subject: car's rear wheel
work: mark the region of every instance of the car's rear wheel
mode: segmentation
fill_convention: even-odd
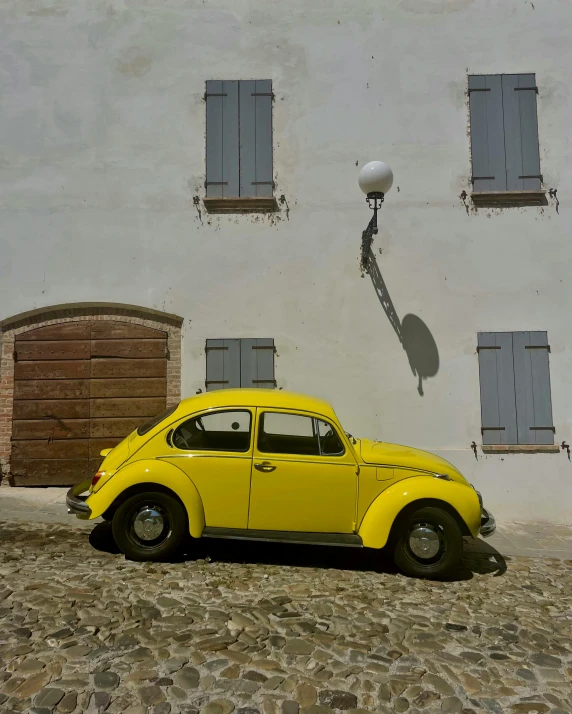
[[[441,578],[450,574],[458,564],[462,556],[463,550],[462,533],[454,517],[446,511],[436,507],[424,507],[407,514],[399,523],[394,552],[394,562],[403,573],[414,577]]]
[[[133,495],[120,505],[113,516],[112,523],[112,532],[117,545],[129,559],[141,561],[145,560],[156,561],[171,558],[181,543],[187,531],[187,516],[184,506],[174,497],[162,492],[145,492]]]

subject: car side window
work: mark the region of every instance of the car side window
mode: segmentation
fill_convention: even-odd
[[[258,440],[258,448],[261,452],[308,455],[319,455],[319,448],[318,437],[313,418],[301,415],[269,412],[261,413]]]
[[[270,412],[261,413],[258,437],[258,451],[265,453],[272,453],[315,456],[324,455],[342,455],[345,451],[343,445],[332,426],[326,422],[315,418],[301,415]]]
[[[172,445],[178,449],[191,451],[198,450],[246,452],[250,446],[251,424],[252,420],[250,412],[245,410],[231,410],[200,415],[188,420],[179,426],[172,435],[171,440]]]
[[[345,448],[334,428],[331,424],[322,420],[317,420],[321,455],[339,456],[345,454]]]

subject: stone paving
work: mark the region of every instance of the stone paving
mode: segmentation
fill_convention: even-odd
[[[561,559],[572,559],[572,525],[528,522],[508,522],[500,517],[497,522],[497,532],[487,542],[504,555],[513,556],[521,555],[533,557],[555,557]],[[68,488],[48,487],[10,487],[2,483],[0,487],[0,521],[32,521],[46,523],[59,523],[75,528],[93,528],[94,522],[85,522],[68,516],[65,499]]]
[[[115,550],[107,523],[90,528],[13,522],[0,522],[0,711],[42,714],[100,713],[153,714],[329,714],[333,712],[423,712],[560,713],[572,711],[572,560],[518,557],[506,560],[490,547],[470,544],[460,569],[449,583],[405,579],[376,553],[346,549],[242,543],[234,541],[198,541],[179,562],[156,564],[129,562]]]

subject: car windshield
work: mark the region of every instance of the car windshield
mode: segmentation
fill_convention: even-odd
[[[166,410],[160,414],[154,417],[137,428],[137,435],[142,436],[150,431],[156,426],[169,416],[174,413],[178,406],[178,403]]]

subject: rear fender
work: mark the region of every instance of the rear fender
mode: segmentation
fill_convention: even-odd
[[[99,489],[89,495],[87,502],[91,511],[90,520],[99,517],[107,511],[121,496],[128,489],[135,487],[141,490],[152,490],[154,486],[159,486],[163,490],[171,491],[183,504],[188,514],[189,530],[191,535],[196,538],[200,537],[205,525],[204,511],[202,501],[196,487],[189,477],[181,470],[172,464],[164,461],[151,459],[133,462],[120,469]]]
[[[441,501],[445,510],[453,511],[473,537],[478,536],[480,526],[481,510],[477,494],[470,486],[456,482],[439,479],[429,476],[413,476],[395,483],[376,497],[365,514],[358,531],[364,546],[379,549],[386,545],[395,520],[404,509],[418,501],[420,507],[428,504],[423,502],[431,501],[431,505],[438,506]]]

